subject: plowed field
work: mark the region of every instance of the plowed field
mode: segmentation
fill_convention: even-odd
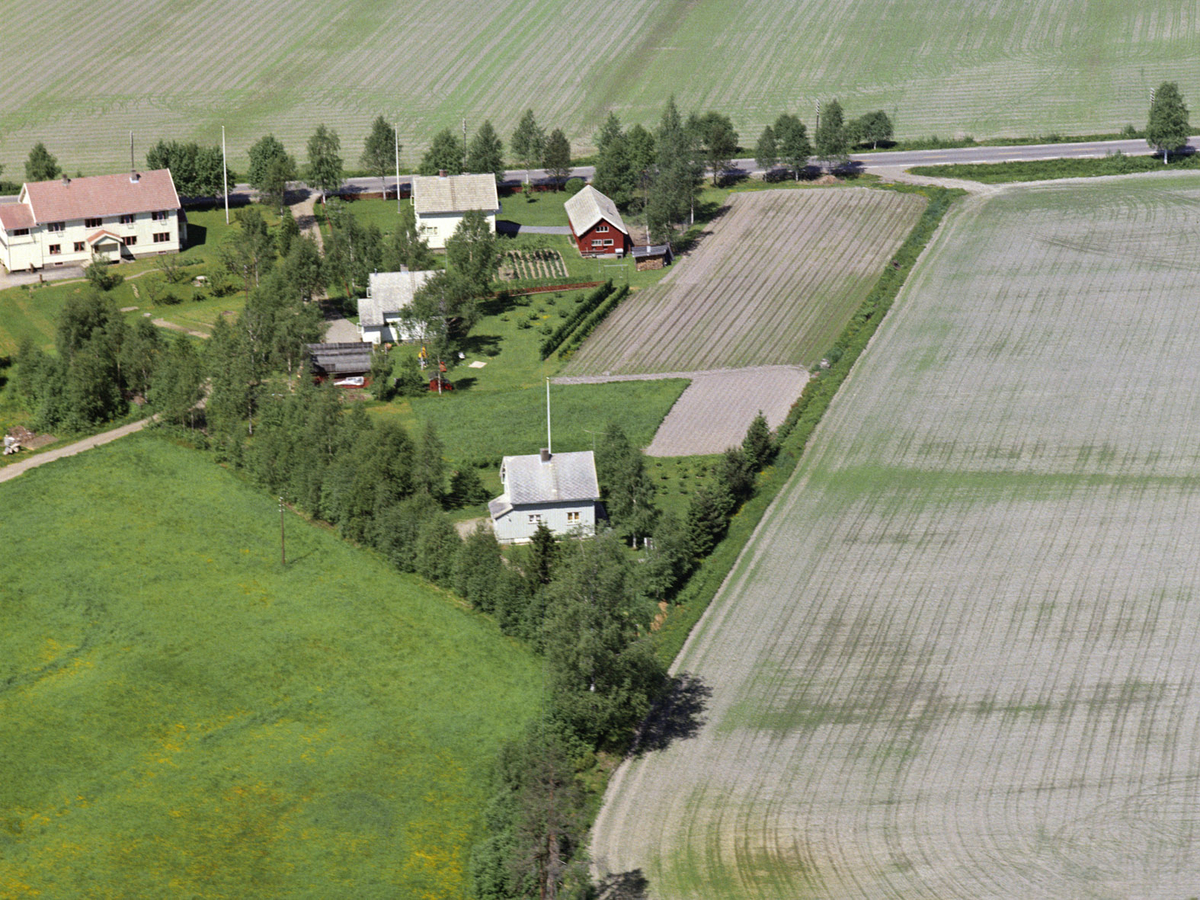
[[[1194,249],[1200,178],[1167,178],[1099,185],[1020,188],[969,205],[946,226],[817,432],[809,451],[676,663],[712,693],[698,733],[621,768],[595,828],[593,856],[602,871],[645,874],[653,897],[866,900],[1133,898],[1172,900],[1196,896],[1200,875],[1200,649],[1196,636],[1200,551],[1200,340],[1200,269]]]
[[[127,162],[128,130],[137,132],[139,153],[160,137],[217,142],[226,123],[234,166],[244,171],[245,153],[254,140],[272,131],[298,156],[319,121],[338,129],[352,166],[374,116],[398,117],[407,164],[412,164],[437,130],[467,121],[472,131],[488,116],[506,137],[530,104],[546,128],[562,127],[576,148],[586,148],[610,109],[628,123],[654,124],[672,93],[684,111],[714,109],[730,114],[745,147],[782,111],[796,112],[811,126],[815,101],[838,96],[851,116],[885,108],[902,136],[1084,134],[1119,130],[1125,123],[1144,124],[1151,90],[1166,79],[1188,86],[1200,82],[1196,0],[1128,0],[1106,3],[1058,0],[998,3],[885,0],[833,3],[816,0],[752,0],[733,9],[726,0],[689,0],[677,3],[623,0],[605,5],[603,15],[577,0],[415,0],[405,3],[353,0],[193,0],[174,2],[99,0],[45,5],[28,0],[5,2],[4,58],[30,62],[8,65],[0,98],[0,165],[15,179],[33,142],[44,140],[69,171],[121,170]]]
[[[589,375],[699,370],[764,365],[813,365],[830,348],[924,208],[924,197],[854,187],[829,190],[783,190],[735,194],[698,247],[659,284],[635,294],[602,324],[564,370],[568,374]]]

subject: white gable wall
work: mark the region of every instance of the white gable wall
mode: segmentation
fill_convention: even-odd
[[[426,239],[431,249],[445,249],[447,241],[454,233],[465,214],[464,212],[455,212],[451,213],[425,214],[416,213],[416,223],[421,236]],[[492,212],[487,212],[486,217],[490,231],[494,234],[496,230],[496,214]]]
[[[596,527],[596,503],[592,501],[574,501],[566,503],[529,504],[516,507],[493,521],[495,536],[500,543],[525,543],[530,541],[537,529],[539,522],[543,522],[557,536],[563,537],[582,532],[585,536],[594,534]]]

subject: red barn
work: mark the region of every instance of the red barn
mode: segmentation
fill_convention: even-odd
[[[613,201],[588,184],[573,197],[566,201],[565,206],[571,230],[581,255],[588,257],[604,255],[624,256],[632,247],[631,238]]]

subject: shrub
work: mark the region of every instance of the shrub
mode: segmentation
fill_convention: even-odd
[[[112,262],[106,258],[98,256],[94,256],[90,264],[85,267],[84,272],[89,282],[97,288],[103,291],[108,291],[124,282],[124,276],[111,270]]]
[[[583,179],[576,177],[568,179],[565,185],[565,189],[568,194],[573,196],[581,191],[585,185],[585,183]]]

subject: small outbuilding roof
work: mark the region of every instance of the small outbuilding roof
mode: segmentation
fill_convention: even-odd
[[[178,209],[181,205],[169,169],[129,174],[105,175],[26,183],[19,197],[30,209],[36,222],[40,223]]]
[[[306,344],[312,369],[318,374],[333,376],[365,374],[370,371],[372,350],[373,346],[369,343],[359,342]]]
[[[662,257],[669,259],[673,257],[673,253],[669,244],[662,244],[660,245],[637,246],[632,249],[632,254],[635,259],[653,258]]]
[[[499,212],[500,208],[495,176],[490,174],[467,174],[450,176],[414,176],[412,180],[412,197],[415,212],[419,215],[430,215],[480,210],[490,213]]]
[[[592,450],[557,454],[539,454],[503,457],[501,475],[505,490],[504,496],[492,502],[505,501],[511,507],[529,504],[599,500],[600,494]]]
[[[564,207],[576,236],[582,235],[602,220],[606,221],[625,235],[629,233],[613,201],[590,185],[586,186],[565,202]]]
[[[370,273],[367,296],[358,301],[360,324],[365,327],[382,327],[385,323],[386,317],[395,315],[411,304],[416,291],[437,272],[433,271],[421,271],[413,272],[404,271],[400,272]]]

